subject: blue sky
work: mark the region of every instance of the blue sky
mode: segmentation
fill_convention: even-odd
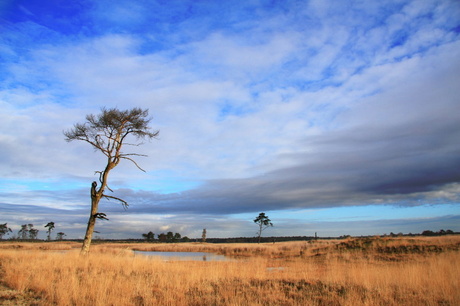
[[[134,149],[136,153],[149,155],[136,161],[148,172],[142,172],[129,163],[119,165],[110,173],[110,184],[115,196],[126,199],[131,205],[127,211],[113,201],[101,203],[100,211],[106,213],[111,221],[98,222],[96,230],[102,238],[140,238],[142,233],[172,231],[198,238],[205,227],[210,237],[255,236],[256,226],[252,221],[263,210],[276,225],[263,234],[284,236],[313,235],[317,231],[319,236],[364,235],[446,229],[460,231],[460,85],[460,3],[456,1],[157,1],[2,1],[0,10],[0,223],[7,222],[16,234],[21,224],[32,223],[40,230],[39,237],[45,238],[45,225],[51,221],[70,238],[83,238],[89,210],[89,188],[95,172],[104,168],[104,158],[85,143],[65,143],[63,131],[84,120],[86,114],[97,114],[102,107],[148,108],[153,118],[152,128],[161,130],[159,138]]]

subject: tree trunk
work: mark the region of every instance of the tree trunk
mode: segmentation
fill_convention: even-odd
[[[259,225],[258,240],[258,244],[260,244],[262,231],[263,229],[262,228],[262,224]]]
[[[90,247],[95,226],[96,220],[96,215],[98,210],[98,206],[100,198],[97,193],[96,190],[97,183],[93,181],[91,189],[91,210],[85,236],[81,250],[80,254],[84,255],[88,254]]]

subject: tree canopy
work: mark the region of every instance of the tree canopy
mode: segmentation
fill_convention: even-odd
[[[158,136],[159,131],[151,131],[149,125],[152,118],[148,118],[148,109],[144,110],[139,108],[121,111],[116,108],[109,108],[111,109],[102,108],[101,114],[96,116],[92,114],[86,116],[86,123],[76,123],[73,129],[64,132],[67,141],[80,140],[87,142],[92,145],[94,149],[100,151],[109,158],[109,163],[113,169],[123,158],[134,163],[140,170],[144,171],[132,158],[132,156],[147,156],[142,154],[130,153],[124,153],[120,150],[124,144],[127,145],[137,146],[142,143],[133,144],[124,142],[128,135],[134,136],[137,140],[146,138],[150,139]]]

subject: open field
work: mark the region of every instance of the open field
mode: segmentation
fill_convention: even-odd
[[[288,242],[272,244],[209,244],[191,243],[169,244],[105,244],[93,245],[90,255],[86,257],[79,256],[79,244],[71,242],[26,243],[8,242],[0,243],[1,280],[11,290],[28,295],[30,300],[19,300],[18,294],[4,293],[0,289],[0,304],[9,305],[23,304],[28,305],[460,305],[460,236],[442,236],[444,237],[352,238],[345,240],[327,240]],[[233,260],[225,261],[168,261],[133,255],[132,249],[140,250],[212,252],[229,256]]]

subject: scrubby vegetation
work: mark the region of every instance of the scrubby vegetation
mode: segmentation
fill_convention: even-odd
[[[20,292],[32,292],[41,298],[40,303],[44,305],[385,305],[460,305],[460,236],[443,236],[439,237],[393,237],[353,238],[338,240],[317,240],[262,244],[220,244],[196,243],[168,244],[105,244],[95,245],[92,253],[87,256],[78,256],[79,244],[70,242],[40,243],[0,243],[0,258],[3,282]],[[229,257],[228,261],[204,262],[164,261],[143,256],[134,256],[132,249],[154,251],[203,251],[223,254]]]

